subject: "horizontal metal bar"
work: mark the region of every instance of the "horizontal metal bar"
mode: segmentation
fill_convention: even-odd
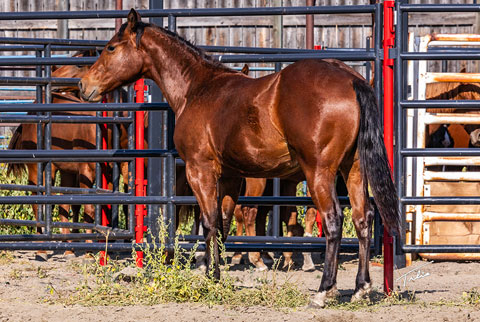
[[[373,13],[375,9],[375,5],[350,5],[346,6],[335,6],[281,7],[234,8],[177,9],[160,9],[138,10],[138,12],[143,18],[152,17],[166,17],[170,16],[181,17],[198,17],[221,16],[256,16],[279,15],[329,14],[356,13]],[[91,11],[54,11],[32,12],[8,12],[0,13],[0,20],[26,20],[49,19],[87,19],[110,18],[125,18],[129,12],[128,10],[93,10]]]
[[[172,150],[155,149],[135,150],[118,149],[116,150],[99,150],[87,149],[85,150],[0,150],[0,159],[8,159],[11,163],[10,159],[30,159],[29,162],[36,162],[46,160],[64,160],[72,158],[87,158],[96,159],[101,158],[110,159],[144,157],[162,157],[171,154],[176,154],[176,151]],[[3,160],[1,161],[5,162],[8,160]]]
[[[85,229],[90,229],[104,232],[108,231],[112,231],[112,228],[105,226],[97,225],[93,223],[87,223],[65,222],[54,222],[50,224],[54,227],[62,228]],[[0,219],[0,225],[18,226],[41,227],[45,227],[45,222],[41,221],[28,220],[8,219]]]
[[[374,60],[376,56],[373,51],[363,51],[353,52],[349,51],[341,52],[340,50],[336,51],[325,51],[319,50],[315,52],[299,53],[277,54],[226,55],[213,55],[213,58],[221,62],[227,63],[242,62],[291,62],[306,59],[320,59],[333,58],[341,60],[355,61]],[[10,58],[0,59],[0,66],[15,66],[48,65],[90,65],[94,63],[98,57],[80,57],[54,58],[44,57],[42,58]]]
[[[480,124],[480,114],[462,114],[457,113],[439,114],[432,114],[426,113],[423,118],[425,124]],[[480,109],[479,112],[480,113]]]
[[[28,43],[23,45],[0,45],[0,51],[6,52],[11,51],[28,51],[45,50],[45,44],[49,44],[52,40],[57,41],[60,39],[46,39],[46,41],[42,42],[43,38],[8,38],[13,40],[17,39],[21,39],[14,42],[19,44],[24,43]],[[108,41],[98,41],[103,43],[100,45],[84,45],[86,46],[78,45],[51,45],[51,51],[79,51],[86,50],[94,48],[103,48]],[[1,36],[0,39],[6,39]],[[38,46],[34,43],[39,44]],[[34,44],[29,44],[33,42]],[[23,40],[27,39],[27,41]]]
[[[476,213],[445,213],[427,212],[423,212],[422,217],[423,222],[430,221],[480,221],[480,214]]]
[[[326,244],[326,237],[284,237],[262,236],[227,236],[227,242],[264,243],[321,243]],[[204,241],[204,237],[200,235],[189,235],[185,236],[179,236],[179,240],[182,241],[194,242],[198,241],[202,242]],[[342,238],[342,243],[347,244],[358,244],[358,238]]]
[[[442,172],[434,171],[424,171],[423,180],[428,181],[461,181],[480,182],[480,172],[470,171],[463,172],[461,171],[446,171]]]
[[[480,166],[480,157],[426,157],[425,156],[424,161],[425,166],[450,165],[457,166]]]
[[[49,83],[53,85],[77,85],[81,78],[69,78],[49,77],[51,78],[43,77],[12,77],[4,76],[0,78],[0,85],[45,85]],[[26,91],[30,89],[19,89]],[[5,88],[1,90],[10,90]]]
[[[480,56],[476,52],[458,50],[456,51],[451,50],[443,52],[439,50],[432,52],[404,52],[400,53],[400,57],[405,60],[480,60]]]
[[[145,110],[160,111],[167,110],[169,107],[168,103],[96,103],[95,104],[89,103],[79,103],[71,104],[67,103],[49,104],[6,104],[0,106],[0,112],[16,112],[21,111],[25,112],[62,111],[140,111]]]
[[[473,245],[468,245],[403,245],[402,248],[403,252],[408,253],[480,253],[480,245]]]
[[[172,197],[158,196],[152,196],[138,197],[130,195],[40,195],[35,196],[4,196],[0,197],[0,204],[164,204],[171,202],[177,205],[191,205],[197,203],[194,196],[176,196]],[[245,205],[272,205],[276,204],[284,206],[291,206],[300,205],[305,206],[314,205],[310,197],[293,197],[283,196],[279,197],[267,196],[263,197],[239,197],[238,203]],[[345,206],[349,204],[348,197],[339,197],[341,206]]]
[[[407,4],[401,3],[399,6],[400,10],[406,12],[418,12],[416,13],[425,12],[444,12],[448,13],[455,12],[476,12],[480,11],[480,5],[476,4]]]
[[[92,116],[70,115],[53,115],[49,116],[43,115],[0,115],[0,123],[11,123],[15,122],[24,123],[45,123],[49,122],[54,123],[66,123],[99,124],[118,124],[129,123],[133,122],[133,119],[128,117],[100,117]]]
[[[480,156],[480,148],[429,148],[425,149],[417,148],[410,148],[408,149],[402,149],[400,153],[405,157],[433,157],[437,156],[454,157],[462,157],[473,156],[477,157]]]
[[[248,47],[226,46],[217,46],[199,45],[198,47],[208,52],[238,53],[261,54],[276,54],[299,53],[318,53],[318,50],[308,49],[286,48],[277,48],[255,47]],[[321,51],[328,52],[335,52],[339,51],[344,52],[363,52],[367,50],[364,48],[326,48]]]
[[[89,188],[67,187],[60,187],[52,186],[51,189],[52,193],[75,194],[98,194],[96,193],[105,194],[122,194],[120,193],[114,193],[110,190],[99,188]],[[45,186],[29,185],[7,184],[0,184],[0,190],[28,191],[33,192],[45,192]]]
[[[16,66],[47,65],[45,66],[52,65],[90,65],[94,64],[98,57],[77,57],[55,58],[51,57],[33,58],[10,58],[0,59],[0,66]]]
[[[98,243],[74,242],[70,243],[50,242],[45,242],[41,243],[37,242],[5,242],[0,244],[0,250],[50,250],[54,251],[63,250],[96,251],[102,251],[106,249],[110,252],[130,252],[134,249],[141,250],[147,247],[152,249],[159,245],[149,244],[109,243]],[[225,243],[225,247],[227,251],[288,251],[311,252],[324,252],[325,245],[313,244],[253,244]],[[180,246],[183,250],[190,250],[195,247],[198,251],[205,251],[205,244],[181,243]],[[358,245],[348,244],[341,244],[339,248],[343,251],[358,251]]]
[[[86,240],[106,240],[106,234],[90,233],[71,233],[69,234],[53,234],[49,236],[41,234],[33,235],[0,235],[0,242],[10,242],[33,241],[63,241]],[[126,239],[130,239],[134,237],[134,234],[126,233],[115,232],[111,232],[108,236],[108,240]]]
[[[480,100],[410,100],[402,100],[399,105],[403,108],[447,108],[468,109],[479,109],[480,113]]]
[[[292,62],[305,59],[326,59],[328,58],[346,61],[373,61],[376,57],[374,51],[354,52],[348,52],[350,51],[342,52],[339,51],[331,52],[319,50],[314,53],[284,54],[264,54],[254,55],[256,54],[248,55],[213,55],[213,58],[221,62],[226,63],[261,62]]]
[[[480,204],[480,197],[403,197],[399,199],[403,204],[414,205],[476,205]]]

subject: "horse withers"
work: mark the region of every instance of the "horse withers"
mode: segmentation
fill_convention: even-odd
[[[188,181],[199,203],[207,246],[209,264],[213,260],[213,277],[220,277],[217,235],[226,238],[243,177],[286,177],[297,176],[299,181],[305,177],[316,207],[320,213],[327,242],[323,277],[317,294],[312,300],[313,305],[323,307],[328,299],[338,295],[336,284],[338,254],[341,239],[343,217],[335,190],[335,176],[339,169],[346,182],[352,206],[352,217],[359,240],[359,267],[353,301],[367,296],[371,288],[369,260],[372,223],[374,215],[367,188],[369,184],[385,226],[394,234],[399,233],[401,224],[397,197],[385,151],[378,108],[373,90],[366,81],[341,62],[315,59],[303,60],[290,65],[279,72],[255,79],[233,70],[212,59],[190,43],[175,34],[155,25],[143,23],[138,13],[133,8],[119,31],[108,43],[97,61],[79,83],[83,97],[90,101],[99,101],[104,93],[143,77],[153,79],[159,86],[175,114],[176,122],[174,141],[179,155],[185,162]]]

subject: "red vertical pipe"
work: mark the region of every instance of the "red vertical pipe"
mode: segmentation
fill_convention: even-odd
[[[144,158],[136,158],[135,196],[144,196]],[[135,235],[136,243],[143,243],[143,235],[145,230],[144,223],[144,205],[138,204],[137,203],[135,211],[136,220]],[[136,150],[144,150],[144,111],[137,111],[135,120],[136,136]],[[135,82],[136,103],[144,103],[144,93],[145,87],[143,78]],[[137,251],[137,258],[136,263],[137,267],[143,267],[143,251]]]
[[[384,32],[383,46],[384,54],[383,66],[384,96],[384,140],[387,152],[388,159],[393,173],[393,94],[394,90],[393,83],[393,73],[394,63],[393,59],[389,58],[389,49],[394,47],[395,34],[394,25],[394,8],[395,4],[394,0],[385,0],[383,6],[383,10],[384,24],[383,28]],[[384,248],[384,292],[389,295],[393,289],[393,239],[385,228],[383,240]]]
[[[101,124],[102,145],[102,149],[105,150],[107,149],[107,124]],[[107,162],[102,164],[102,189],[108,189],[107,174]],[[109,206],[101,206],[102,211],[101,224],[102,226],[106,226],[109,224],[106,211]],[[105,251],[100,251],[99,265],[103,266],[107,263]],[[105,111],[101,113],[103,117],[107,117],[107,112]],[[106,103],[107,102],[106,97],[101,102]]]

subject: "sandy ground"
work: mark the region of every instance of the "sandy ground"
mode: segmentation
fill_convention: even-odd
[[[98,307],[67,306],[47,303],[45,299],[49,296],[52,286],[57,290],[68,291],[74,290],[83,279],[82,274],[60,255],[52,255],[47,262],[36,262],[32,252],[15,252],[13,260],[0,259],[0,322],[11,321],[153,321],[339,321],[480,321],[480,307],[462,304],[462,293],[480,285],[480,263],[429,262],[417,261],[412,267],[396,270],[396,284],[400,293],[414,292],[416,301],[406,304],[387,306],[377,306],[349,311],[342,309],[313,309],[306,307],[293,311],[277,310],[264,307],[228,307],[218,306],[212,307],[196,304],[166,304],[150,306],[134,306],[120,307],[116,306]],[[342,295],[341,301],[348,301],[352,295],[357,267],[356,256],[342,255],[340,269],[338,273],[338,287]],[[322,258],[321,254],[314,254],[314,261],[317,265],[317,270],[313,272],[303,272],[297,269],[287,275],[302,288],[313,295],[320,284]],[[237,265],[231,269],[231,274],[239,278],[244,285],[251,284],[265,273],[257,272],[245,265]],[[371,272],[375,293],[380,294],[382,288],[383,268],[379,266],[371,266]],[[279,272],[279,279],[285,278],[287,273]],[[301,257],[297,256],[297,261],[301,263]]]

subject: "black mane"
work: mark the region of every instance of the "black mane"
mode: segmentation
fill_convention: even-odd
[[[140,44],[140,40],[143,35],[145,28],[149,27],[161,32],[166,35],[172,38],[178,42],[182,44],[193,53],[201,58],[208,63],[218,68],[221,68],[227,71],[238,72],[226,66],[220,62],[216,60],[211,56],[205,53],[205,51],[197,47],[190,42],[179,35],[178,34],[157,25],[140,21],[136,23],[134,32],[136,33],[136,42],[138,47]],[[127,26],[127,23],[124,23],[119,30],[118,35],[119,38],[122,38],[124,32]]]

